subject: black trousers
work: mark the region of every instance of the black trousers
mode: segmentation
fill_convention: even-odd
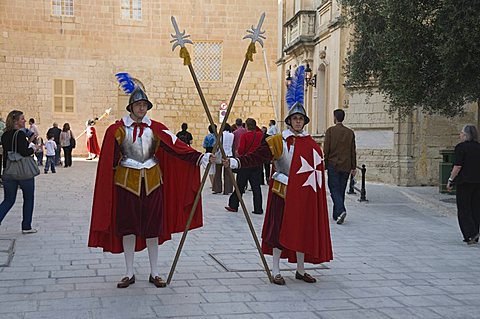
[[[64,153],[65,162],[64,165],[66,167],[70,167],[72,164],[72,147],[70,146],[66,147],[63,147]]]
[[[253,196],[254,212],[259,213],[263,213],[262,204],[262,195],[260,185],[262,177],[263,164],[262,166],[247,168],[240,168],[238,171],[236,180],[239,188],[241,190],[242,196],[248,183],[249,181],[253,192]],[[239,200],[237,196],[235,190],[229,198],[229,207],[234,209],[238,209],[239,205]]]
[[[456,192],[456,199],[459,225],[465,241],[468,240],[479,233],[480,219],[480,183],[462,183],[457,185]]]

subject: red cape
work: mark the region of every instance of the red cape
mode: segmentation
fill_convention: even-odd
[[[98,155],[100,154],[100,148],[98,142],[96,133],[96,129],[93,127],[91,127],[92,132],[92,136],[88,138],[87,139],[87,151],[90,153]]]
[[[113,166],[114,160],[115,132],[119,127],[124,125],[121,120],[110,126],[106,131],[97,168],[96,182],[95,186],[88,247],[102,247],[104,251],[115,253],[123,252],[122,238],[116,236],[116,194],[114,186],[114,173]],[[159,161],[162,173],[164,198],[163,204],[164,228],[164,236],[158,240],[160,244],[171,238],[171,234],[184,231],[195,197],[200,186],[200,170],[198,166],[181,160],[169,154],[160,147],[155,155]],[[152,120],[151,128],[156,136],[178,154],[187,154],[197,151],[183,143],[177,143],[173,144],[172,137],[167,127],[160,123]],[[202,226],[201,200],[197,206],[195,214],[189,229],[194,229]],[[135,250],[139,251],[145,248],[146,244],[144,239],[137,237]]]
[[[326,184],[324,171],[323,152],[316,142],[309,136],[304,137],[296,137],[294,152],[290,170],[283,217],[279,240],[280,244],[285,248],[282,252],[282,258],[288,258],[288,262],[296,262],[296,251],[305,253],[305,262],[316,264],[333,260],[333,255],[330,235],[326,194]],[[272,194],[271,189],[271,182],[265,220],[269,220],[271,198]],[[272,248],[263,243],[262,251],[267,254],[272,254]],[[302,167],[304,172],[297,173]],[[314,161],[315,153],[319,155]],[[312,185],[303,186],[308,182]]]

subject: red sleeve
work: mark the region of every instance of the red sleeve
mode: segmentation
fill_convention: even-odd
[[[263,141],[255,150],[247,155],[241,156],[237,159],[240,161],[240,167],[244,168],[245,167],[253,167],[262,165],[264,163],[272,160],[273,156],[271,152],[267,142]]]

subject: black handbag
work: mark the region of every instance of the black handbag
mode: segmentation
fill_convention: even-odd
[[[71,135],[70,141],[70,145],[73,150],[76,146],[76,141],[74,137],[72,136]]]
[[[4,179],[19,180],[25,180],[30,179],[40,174],[40,171],[32,156],[23,156],[17,152],[17,143],[18,129],[14,134],[12,142],[13,147],[13,151],[8,151],[7,156],[6,168],[4,169],[3,176]]]

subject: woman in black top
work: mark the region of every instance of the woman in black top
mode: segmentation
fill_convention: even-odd
[[[457,185],[456,196],[457,207],[459,224],[465,241],[468,245],[478,243],[479,237],[480,215],[480,144],[478,141],[478,131],[474,125],[465,125],[460,134],[461,143],[457,144],[455,148],[455,162],[449,180],[448,178],[447,189],[451,191],[453,182]]]
[[[22,188],[24,202],[23,207],[22,233],[26,234],[31,233],[35,233],[38,231],[31,227],[34,202],[34,193],[35,187],[33,178],[26,180],[15,180],[4,178],[3,177],[4,199],[0,206],[0,223],[2,222],[6,215],[15,203],[18,187]],[[25,117],[21,111],[14,110],[9,113],[6,120],[6,126],[5,131],[1,138],[3,149],[3,156],[5,160],[3,166],[5,169],[6,165],[8,151],[12,151],[14,148],[15,142],[17,143],[17,152],[23,156],[32,156],[35,150],[34,144],[27,141],[27,137],[22,129],[25,128]],[[13,141],[14,134],[18,129],[18,133],[15,141]]]

